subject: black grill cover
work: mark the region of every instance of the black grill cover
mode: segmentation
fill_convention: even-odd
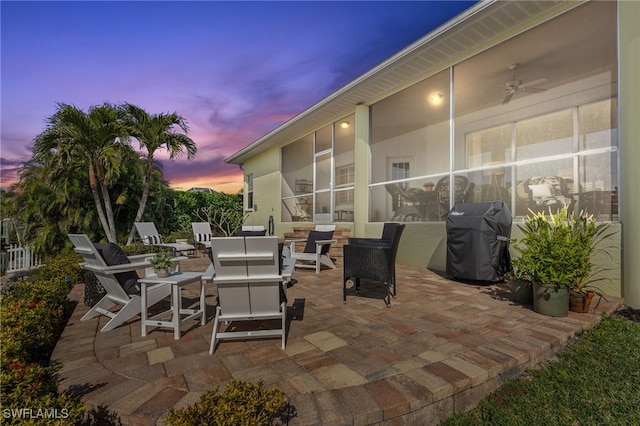
[[[447,223],[447,258],[446,273],[455,279],[464,279],[484,281],[497,281],[502,280],[504,275],[511,270],[511,262],[509,252],[509,240],[511,232],[512,217],[505,203],[501,201],[456,204],[448,214]]]

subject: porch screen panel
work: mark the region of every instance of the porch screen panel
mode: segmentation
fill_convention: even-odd
[[[517,158],[520,160],[573,152],[574,151],[573,142],[574,127],[573,124],[573,112],[571,108],[565,110],[540,116],[518,122],[515,127],[517,149],[516,147]]]
[[[312,221],[313,186],[313,135],[308,135],[282,148],[282,198],[281,220],[284,222],[297,221]]]
[[[512,213],[518,216],[526,216],[529,210],[548,212],[566,206],[574,210],[586,208],[603,220],[617,220],[618,145],[617,78],[617,2],[587,2],[561,15],[509,39],[453,66],[453,172],[466,176],[472,185],[471,202],[502,200],[508,204]]]
[[[334,221],[339,222],[349,222],[353,221],[354,204],[354,181],[355,177],[354,146],[355,139],[354,132],[354,128],[355,114],[350,115],[336,122],[334,129],[334,165],[335,169],[334,174]]]
[[[449,117],[449,70],[447,69],[417,83],[372,105],[370,113],[371,125],[371,175],[370,220],[375,221],[395,220],[410,221],[422,221],[433,220],[434,215],[429,215],[430,194],[435,184],[449,169],[450,122]],[[389,192],[396,184],[402,188],[402,194]],[[416,209],[407,207],[407,203],[413,205]]]
[[[322,128],[315,132],[315,153],[319,153],[328,150],[332,148],[332,138],[333,140],[332,131],[332,125],[329,125]]]

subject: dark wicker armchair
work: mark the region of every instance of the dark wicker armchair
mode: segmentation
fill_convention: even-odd
[[[378,239],[366,238],[349,238],[348,244],[343,247],[344,254],[343,265],[344,270],[343,281],[343,300],[346,304],[347,280],[355,280],[355,290],[358,294],[360,287],[360,279],[364,279],[382,282],[386,287],[385,304],[390,307],[391,297],[396,298],[395,261],[401,235],[406,225],[398,223],[384,223],[382,238]]]

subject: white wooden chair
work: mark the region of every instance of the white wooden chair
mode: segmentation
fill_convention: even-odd
[[[321,266],[324,265],[334,270],[335,266],[329,255],[329,251],[332,244],[338,241],[332,238],[335,230],[335,225],[316,225],[315,230],[311,230],[307,238],[290,240],[290,257],[296,260],[295,266],[301,268],[316,268],[316,274],[320,274]],[[296,244],[306,243],[303,251],[297,250]]]
[[[214,352],[218,339],[233,338],[249,338],[271,336],[281,336],[281,348],[285,349],[286,327],[286,302],[281,296],[281,283],[283,279],[279,272],[278,245],[277,237],[228,237],[216,239],[216,244],[212,247],[213,267],[215,273],[213,280],[217,287],[218,298],[210,348],[210,355]],[[242,331],[232,331],[233,321],[259,321],[279,318],[281,325],[277,328]],[[230,322],[224,332],[219,330],[220,321]]]
[[[122,279],[122,274],[138,274],[134,271],[145,269],[147,275],[153,272],[147,259],[151,257],[150,254],[125,257],[130,263],[108,265],[103,256],[87,236],[83,234],[68,234],[75,247],[75,251],[83,257],[83,261],[80,265],[82,269],[93,272],[96,277],[107,293],[81,318],[82,322],[100,315],[105,315],[111,319],[102,327],[101,332],[110,331],[141,313],[141,298],[139,294],[129,294],[118,279]],[[171,294],[171,285],[161,284],[149,289],[147,306],[151,306]],[[122,257],[119,261],[126,261]],[[119,305],[120,309],[113,309]],[[176,261],[181,259],[176,257]]]
[[[266,234],[266,230],[264,226],[257,226],[243,225],[241,229],[242,230],[237,231],[235,236],[265,236]]]
[[[209,222],[192,222],[192,228],[196,245],[200,245],[203,249],[210,248],[211,246],[212,233],[211,226]]]
[[[135,222],[134,226],[143,244],[148,246],[169,248],[173,250],[175,256],[181,253],[195,253],[195,248],[193,245],[185,243],[166,243],[162,241],[162,238],[153,222]]]
[[[242,225],[242,226],[241,230],[246,231],[253,231],[258,232],[265,231],[265,227],[261,225],[253,225],[255,226],[249,225]]]

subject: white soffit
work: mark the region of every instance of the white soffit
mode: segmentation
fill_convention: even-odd
[[[321,126],[352,112],[355,106],[393,91],[408,82],[420,78],[427,70],[437,67],[458,57],[532,18],[548,11],[564,1],[503,1],[490,0],[480,2],[441,26],[382,63],[249,145],[226,159],[226,163],[241,164],[250,157],[280,144],[293,141],[315,130]],[[573,2],[575,6],[583,2]]]

